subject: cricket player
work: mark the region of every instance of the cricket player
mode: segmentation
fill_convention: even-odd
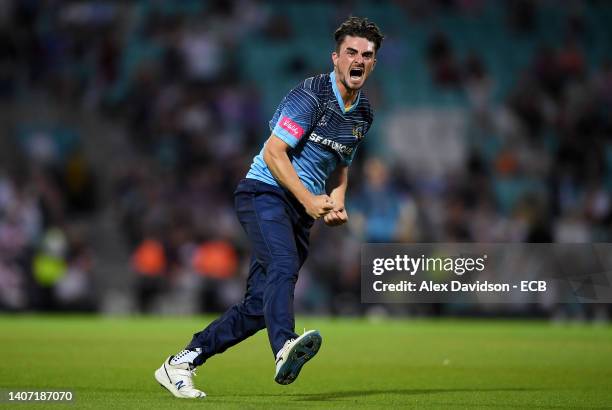
[[[370,128],[373,120],[373,113],[368,100],[361,89],[376,65],[376,55],[384,37],[376,25],[364,18],[350,17],[335,31],[336,49],[332,52],[333,72],[305,79],[283,99],[270,122],[271,134],[235,192],[235,206],[238,218],[253,246],[246,292],[243,300],[232,307],[202,331],[195,334],[185,349],[167,358],[155,373],[156,380],[178,398],[202,398],[206,393],[195,388],[193,382],[196,367],[202,365],[206,360],[266,328],[276,363],[274,380],[280,384],[292,384],[306,362],[317,354],[323,339],[318,331],[310,330],[301,335],[295,333],[293,302],[298,273],[307,256],[309,244],[309,232],[315,220],[322,219],[329,226],[341,225],[349,221],[344,201],[348,182],[348,170],[358,146]]]

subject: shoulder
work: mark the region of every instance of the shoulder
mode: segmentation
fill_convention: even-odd
[[[308,106],[320,106],[323,100],[321,95],[318,91],[316,87],[313,87],[313,79],[316,77],[311,77],[302,81],[296,86],[286,95],[285,99],[288,103],[304,105],[305,104]]]
[[[331,90],[330,74],[319,74],[319,75],[307,78],[300,84],[305,90],[307,90],[318,99],[322,101]]]
[[[288,103],[294,104],[305,105],[313,108],[317,107],[317,109],[325,105],[325,102],[331,89],[329,78],[329,74],[321,74],[316,76],[307,78],[299,83],[285,98]]]

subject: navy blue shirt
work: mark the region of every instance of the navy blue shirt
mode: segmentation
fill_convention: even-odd
[[[325,193],[325,182],[339,163],[347,166],[351,164],[358,146],[370,128],[373,120],[373,112],[364,93],[360,91],[353,105],[346,110],[336,83],[335,72],[308,78],[292,90],[281,102],[270,122],[270,131],[291,147],[288,153],[297,175],[310,192],[317,195]],[[280,186],[263,160],[264,147],[255,158],[246,177],[259,180],[272,185]]]

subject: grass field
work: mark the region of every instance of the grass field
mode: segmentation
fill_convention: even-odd
[[[205,400],[190,401],[174,399],[153,380],[152,373],[165,357],[183,346],[192,334],[212,318],[121,318],[45,316],[0,316],[0,389],[69,389],[74,391],[76,408],[143,408],[150,409],[176,407],[248,408],[297,407],[342,408],[364,407],[377,408],[407,407],[430,408],[602,408],[612,405],[612,328],[583,325],[557,326],[542,322],[463,320],[394,320],[375,322],[363,320],[299,318],[297,328],[319,328],[324,338],[319,355],[305,366],[298,380],[287,387],[273,383],[273,361],[265,332],[261,332],[244,343],[209,361],[199,370],[195,383],[209,394]],[[65,404],[21,404],[17,406],[5,403],[0,407],[31,408],[75,408]]]

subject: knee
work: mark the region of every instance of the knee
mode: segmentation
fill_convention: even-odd
[[[245,299],[239,303],[234,305],[231,309],[237,313],[236,320],[241,326],[235,326],[239,331],[238,337],[247,337],[264,328],[265,328],[265,320],[262,307],[260,304],[253,303]]]
[[[298,272],[301,265],[298,256],[276,256],[273,261],[269,265],[267,271],[269,281],[284,280],[290,279],[297,282]]]
[[[246,298],[236,305],[234,305],[234,309],[235,309],[241,314],[249,316],[263,316],[263,301],[259,298],[250,297],[246,297]]]

